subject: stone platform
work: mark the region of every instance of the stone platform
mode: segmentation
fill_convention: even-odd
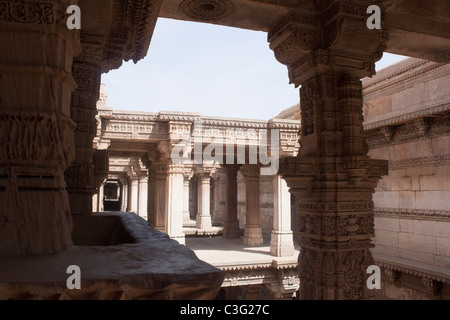
[[[264,239],[263,245],[255,247],[250,247],[243,244],[242,238],[234,239],[227,239],[219,236],[208,238],[204,237],[198,238],[186,238],[186,245],[194,251],[198,258],[225,272],[225,278],[222,284],[222,288],[231,287],[244,286],[265,285],[272,293],[274,299],[285,299],[290,300],[299,288],[299,283],[297,267],[297,261],[299,254],[298,246],[294,251],[293,256],[283,257],[276,257],[270,254],[270,239]]]
[[[74,217],[74,228],[73,237],[75,245],[57,254],[20,257],[0,256],[0,299],[81,299],[85,300],[136,299],[213,299],[220,288],[224,278],[224,273],[207,263],[200,261],[190,249],[169,238],[164,234],[149,228],[146,221],[131,213],[107,213],[88,216]],[[78,265],[81,270],[81,289],[68,290],[66,282],[71,275],[66,272],[70,265]]]

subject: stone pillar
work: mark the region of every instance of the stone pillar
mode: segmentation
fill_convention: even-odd
[[[260,165],[244,165],[242,171],[241,171],[245,177],[246,189],[246,222],[244,228],[244,235],[243,244],[250,246],[261,246],[263,243],[262,231],[260,221]]]
[[[79,86],[72,95],[72,99],[70,111],[72,120],[76,123],[75,138],[75,158],[70,167],[66,170],[65,174],[71,209],[71,213],[77,215],[88,215],[92,213],[92,198],[94,187],[93,144],[93,140],[96,134],[96,128],[97,126],[95,117],[97,113],[96,106],[99,96],[99,92],[101,77],[101,71],[99,66],[75,60],[73,66],[73,76]]]
[[[148,176],[147,172],[141,172],[139,175],[139,190],[138,211],[138,215],[146,220],[147,220],[148,216]]]
[[[223,196],[224,196],[225,190],[223,190],[222,181],[222,176],[221,172],[222,170],[218,171],[217,170],[215,176],[214,174],[213,187],[213,207],[212,224],[215,225],[222,225],[223,223],[223,212],[221,204]]]
[[[210,182],[211,178],[210,175],[210,171],[208,170],[201,169],[201,172],[197,175],[198,179],[198,211],[196,220],[196,224],[197,228],[202,229],[210,229],[212,226],[210,210]]]
[[[375,62],[382,56],[386,34],[380,30],[369,30],[366,26],[366,8],[356,3],[340,1],[333,1],[313,15],[291,15],[286,17],[269,33],[268,38],[277,59],[288,66],[290,80],[297,86],[301,84],[300,94],[301,124],[300,152],[297,158],[280,159],[280,172],[295,196],[298,215],[299,243],[301,247],[299,259],[300,299],[363,299],[371,297],[366,285],[367,269],[373,262],[370,250],[373,246],[370,239],[374,237],[374,222],[372,194],[381,176],[387,174],[387,162],[369,159],[364,135],[362,113],[362,86],[359,78],[374,75]]]
[[[189,202],[190,192],[190,188],[191,168],[187,169],[185,168],[183,176],[184,180],[183,181],[183,221],[184,223],[188,223],[191,221],[190,216]]]
[[[155,195],[156,191],[155,186],[155,171],[152,165],[149,169],[148,186],[148,221],[150,226],[155,226],[155,218],[156,220],[155,213],[156,208],[155,203]]]
[[[99,189],[98,198],[98,212],[103,212],[104,210],[104,184],[103,182]]]
[[[126,212],[129,210],[128,207],[128,202],[129,188],[129,184],[128,179],[123,179],[122,190],[121,212]]]
[[[179,200],[183,192],[184,179],[183,174],[183,166],[172,164],[168,166],[167,175],[167,180],[166,193],[167,197],[166,216],[166,232],[169,236],[171,238],[177,241],[181,244],[185,244],[185,237],[183,231],[183,202]]]
[[[166,228],[166,200],[167,194],[166,190],[167,182],[167,165],[165,161],[158,161],[154,164],[155,174],[155,192],[154,196],[155,206],[155,223],[153,227],[157,230],[165,232]]]
[[[226,175],[226,216],[224,224],[223,233],[223,237],[231,239],[240,237],[239,222],[237,216],[238,209],[237,206],[237,173],[239,169],[240,165],[223,165],[222,168],[224,168]]]
[[[74,134],[75,124],[70,118],[70,103],[71,95],[77,85],[72,76],[72,58],[80,53],[80,47],[78,30],[67,30],[64,12],[72,1],[61,0],[44,3],[37,1],[3,1],[0,17],[0,37],[1,41],[0,70],[0,202],[0,255],[52,254],[72,245],[71,233],[72,225],[69,201],[63,174],[74,158]]]
[[[137,175],[133,175],[130,179],[131,180],[130,187],[130,206],[130,211],[135,213],[138,214],[139,210],[139,179]]]
[[[99,193],[95,193],[92,198],[92,208],[93,212],[99,212]]]
[[[291,202],[289,190],[285,181],[280,175],[274,175],[273,182],[273,196],[274,202],[273,225],[273,230],[271,234],[270,251],[272,255],[281,257],[286,256],[291,256],[294,254],[293,233],[291,229]]]

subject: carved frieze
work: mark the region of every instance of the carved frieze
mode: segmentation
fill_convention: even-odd
[[[74,158],[73,134],[75,127],[74,122],[68,117],[59,115],[42,113],[30,113],[22,112],[17,114],[7,113],[0,113],[0,162],[4,165],[12,164],[26,166],[58,167],[63,170],[67,168]]]

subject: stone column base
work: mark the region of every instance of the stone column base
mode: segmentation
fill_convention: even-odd
[[[271,236],[270,249],[270,253],[275,256],[279,257],[294,256],[293,231],[272,231]]]
[[[225,221],[224,223],[223,232],[223,236],[226,238],[231,239],[235,239],[240,237],[241,233],[239,227],[239,221],[237,220],[233,221]]]
[[[211,216],[209,215],[197,215],[196,226],[200,229],[208,229],[212,228]]]
[[[253,246],[261,246],[263,243],[262,231],[260,226],[258,225],[245,225],[244,232],[244,236],[243,243],[244,245]]]
[[[191,222],[190,213],[189,211],[183,211],[183,223],[186,224]]]

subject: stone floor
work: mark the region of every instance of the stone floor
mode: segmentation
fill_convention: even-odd
[[[294,255],[290,257],[276,257],[270,254],[270,240],[265,238],[263,245],[258,247],[250,247],[243,244],[242,238],[236,239],[227,239],[220,236],[214,237],[200,237],[198,238],[186,237],[186,246],[193,250],[199,259],[204,261],[214,266],[224,266],[228,265],[272,263],[274,261],[285,263],[296,263],[299,253],[297,246],[294,252]]]

